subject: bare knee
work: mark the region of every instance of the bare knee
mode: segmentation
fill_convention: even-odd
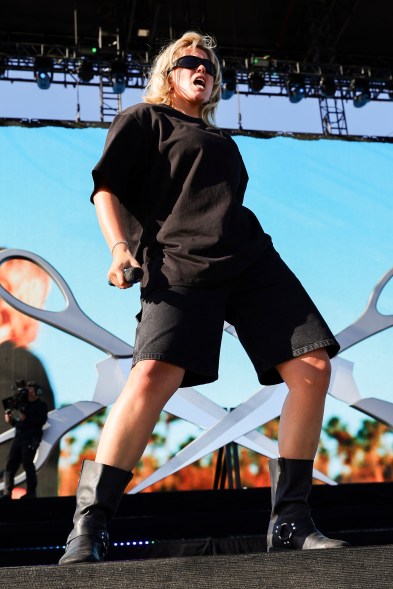
[[[276,367],[291,391],[299,388],[308,389],[314,393],[319,393],[323,395],[327,393],[329,386],[331,374],[331,363],[326,351],[323,347],[293,359]]]
[[[182,382],[185,370],[182,368],[166,362],[155,360],[140,360],[132,369],[125,388],[123,392],[130,398],[130,396],[135,400],[138,398],[147,398],[152,400],[153,398],[167,400],[178,389]]]
[[[311,383],[316,391],[326,395],[329,387],[331,375],[331,363],[329,358],[325,350],[323,350],[324,353],[322,358],[318,358],[315,363],[312,364],[310,379]]]
[[[133,368],[131,372],[131,378],[145,382],[146,385],[154,383],[158,383],[162,386],[173,385],[177,389],[180,385],[184,375],[185,370],[178,366],[159,360],[140,360]]]
[[[152,360],[140,360],[132,369],[126,384],[117,400],[115,404],[117,410],[122,412],[151,410],[154,411],[163,407],[170,397],[174,394],[181,384],[185,371],[181,368],[162,361]]]

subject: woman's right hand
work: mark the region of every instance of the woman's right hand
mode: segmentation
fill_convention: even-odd
[[[134,284],[126,281],[124,275],[124,269],[131,267],[136,267],[140,268],[141,266],[131,254],[126,243],[118,243],[113,250],[113,257],[111,265],[108,272],[108,280],[115,286],[121,289],[131,288]]]

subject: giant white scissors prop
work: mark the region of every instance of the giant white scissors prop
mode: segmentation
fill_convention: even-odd
[[[0,264],[12,258],[24,259],[35,263],[47,271],[59,287],[66,301],[66,308],[58,313],[34,308],[18,300],[0,286],[0,295],[11,305],[22,312],[71,334],[110,354],[110,356],[97,364],[98,379],[92,401],[81,401],[49,413],[41,444],[35,459],[37,470],[45,463],[55,443],[70,429],[91,415],[115,401],[123,386],[130,370],[133,348],[96,324],[82,312],[65,281],[50,264],[35,254],[21,250],[4,250],[0,255]],[[276,457],[278,453],[277,444],[254,429],[279,415],[287,392],[285,385],[277,385],[273,387],[265,387],[236,409],[230,413],[194,389],[180,389],[170,400],[164,409],[176,416],[196,424],[209,430],[152,475],[159,480],[233,440],[253,450],[269,457]],[[0,444],[14,437],[14,431],[10,430],[0,436]],[[136,492],[155,482],[149,477],[132,491]],[[325,482],[334,483],[329,478],[315,471],[313,475]],[[16,483],[22,482],[26,477],[23,473],[16,478]],[[334,389],[344,380],[341,376],[341,380],[336,378]],[[226,326],[226,331],[232,329],[232,334],[236,335],[232,327]],[[343,372],[348,375],[352,372],[347,370]],[[338,389],[335,396],[340,399]]]
[[[9,304],[22,313],[53,326],[86,342],[109,354],[107,358],[97,363],[98,378],[92,401],[81,401],[49,412],[47,422],[44,427],[42,440],[34,460],[37,471],[41,468],[48,458],[55,445],[64,434],[81,422],[115,401],[124,385],[130,370],[133,351],[132,347],[95,323],[81,310],[65,280],[47,261],[35,254],[23,250],[9,249],[0,252],[0,264],[12,259],[20,259],[35,263],[47,272],[60,289],[65,300],[66,307],[60,311],[50,311],[33,307],[17,299],[0,285],[0,296]],[[176,416],[196,424],[203,428],[208,428],[227,412],[194,389],[185,388],[179,390],[170,400],[164,409]],[[277,456],[277,446],[275,442],[258,432],[244,433],[239,440],[243,445],[264,455],[271,457]],[[0,435],[0,444],[12,439],[16,433],[13,428]],[[25,481],[25,472],[15,477],[15,484]],[[315,475],[325,482],[332,482],[324,475],[316,470]],[[260,402],[270,401],[270,395]],[[0,483],[0,489],[4,488],[4,483]]]

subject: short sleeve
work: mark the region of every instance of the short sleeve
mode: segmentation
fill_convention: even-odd
[[[116,116],[109,129],[102,156],[92,171],[94,187],[91,197],[92,203],[94,195],[100,187],[104,185],[126,206],[131,193],[139,183],[144,169],[146,160],[145,137],[143,129],[140,123],[133,114],[124,112]]]

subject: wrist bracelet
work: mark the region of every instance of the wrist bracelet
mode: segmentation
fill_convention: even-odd
[[[129,245],[127,241],[123,240],[118,240],[120,241],[115,242],[113,246],[112,247],[111,253],[113,254],[113,251],[115,247],[119,244],[125,244],[129,249]]]

